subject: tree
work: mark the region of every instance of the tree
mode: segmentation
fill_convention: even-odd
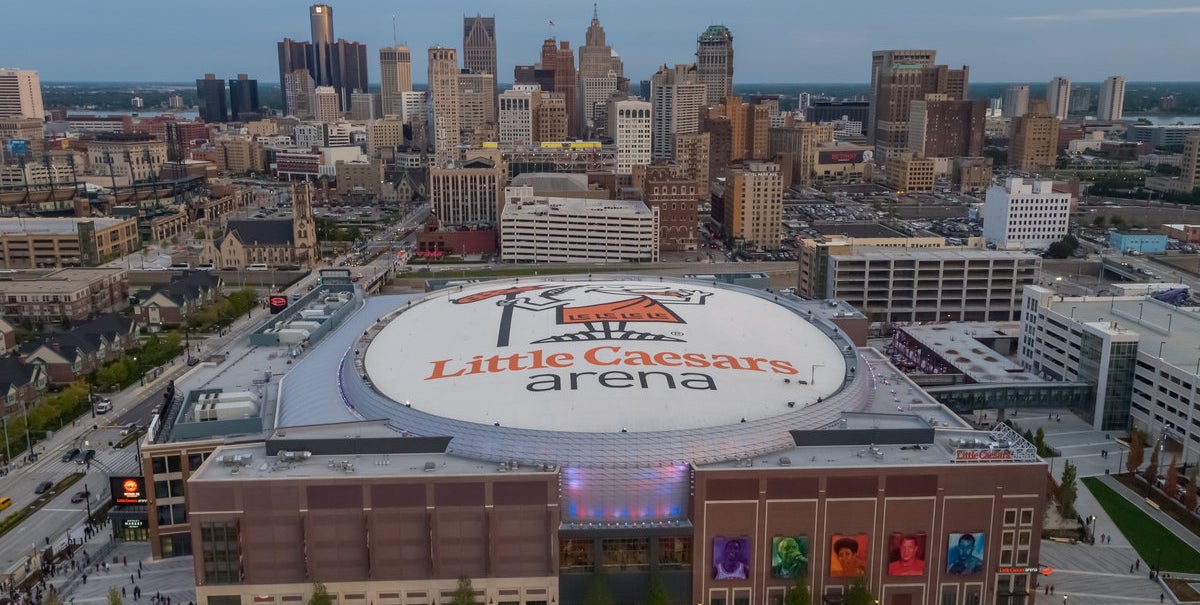
[[[1188,484],[1185,488],[1183,502],[1188,511],[1195,511],[1197,506],[1198,494],[1197,477],[1197,466],[1192,466],[1189,470],[1187,475],[1188,479]]]
[[[805,577],[799,573],[795,579],[794,585],[788,588],[784,598],[784,605],[812,605],[812,601],[811,594],[805,582]]]
[[[614,599],[606,577],[598,568],[593,574],[592,579],[584,595],[583,601],[583,605],[614,605]]]
[[[1101,228],[1105,227],[1107,223],[1107,218],[1103,215],[1098,215],[1093,219],[1093,224],[1097,227],[1101,227]]]
[[[1077,486],[1076,482],[1077,472],[1077,468],[1068,460],[1064,460],[1064,463],[1059,490],[1060,509],[1063,516],[1069,518],[1075,516],[1074,506],[1077,496]]]
[[[466,576],[460,576],[451,604],[454,605],[479,605],[475,598],[475,592],[470,578]]]
[[[645,603],[645,605],[671,605],[671,601],[665,584],[658,572],[651,575]]]
[[[308,605],[333,605],[333,601],[326,588],[323,583],[318,582],[313,585],[312,593],[308,602]]]
[[[1045,434],[1043,428],[1039,427],[1036,432],[1034,436],[1033,442],[1038,452],[1040,456],[1046,446],[1045,441]]]
[[[871,592],[864,575],[860,575],[854,581],[842,599],[842,605],[872,605],[876,602],[874,596]]]
[[[1135,429],[1132,433],[1131,437],[1126,465],[1127,471],[1132,474],[1137,472],[1142,463],[1144,456],[1145,443],[1141,431]]]
[[[109,588],[107,595],[107,605],[123,605],[123,600],[119,592],[116,588]]]
[[[1151,455],[1150,460],[1143,474],[1148,486],[1148,490],[1153,486],[1157,479],[1159,463],[1159,451],[1157,447],[1151,445]]]
[[[1169,497],[1173,497],[1176,495],[1178,486],[1178,453],[1172,455],[1170,465],[1166,470],[1163,491]]]

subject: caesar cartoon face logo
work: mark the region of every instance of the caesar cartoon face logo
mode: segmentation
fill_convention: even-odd
[[[677,330],[667,331],[653,325],[668,326],[687,323],[673,308],[685,305],[703,305],[712,292],[683,288],[647,285],[588,284],[557,286],[549,283],[484,291],[451,300],[455,304],[471,304],[491,300],[503,308],[497,339],[497,347],[509,346],[513,314],[518,310],[535,313],[553,311],[556,325],[570,330],[555,329],[556,333],[530,341],[530,344],[582,341],[645,341],[686,342]]]

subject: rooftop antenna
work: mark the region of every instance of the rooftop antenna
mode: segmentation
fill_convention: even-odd
[[[598,20],[598,4],[594,2],[593,7],[593,18]]]
[[[394,14],[390,17],[392,18],[393,34],[393,46],[398,45],[397,39],[396,20],[396,15]]]

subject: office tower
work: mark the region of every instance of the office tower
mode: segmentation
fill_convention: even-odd
[[[448,225],[463,225],[475,223],[496,224],[501,210],[505,168],[503,164],[488,159],[476,157],[465,162],[434,165],[429,171],[431,210],[442,223]]]
[[[874,95],[872,110],[874,125],[875,162],[886,163],[888,153],[906,151],[912,101],[922,99],[929,93],[944,93],[948,99],[965,99],[967,92],[970,67],[964,66],[960,69],[950,69],[944,65],[931,65],[935,55],[933,51],[875,51],[872,61],[879,60],[878,71],[873,71]]]
[[[463,68],[475,74],[489,74],[493,76],[493,83],[497,85],[497,63],[495,29],[495,17],[489,17],[485,18],[477,14],[474,18],[464,16],[463,23]]]
[[[911,103],[907,149],[928,158],[943,157],[976,157],[982,155],[984,140],[984,127],[987,102],[983,100],[951,100],[944,94],[930,93],[922,100],[915,100]]]
[[[1029,93],[1030,89],[1028,85],[1012,85],[1006,88],[1003,99],[1002,108],[1002,114],[1004,118],[1010,119],[1023,116],[1028,112],[1029,98]]]
[[[294,72],[303,71],[312,81],[311,60],[312,48],[310,42],[299,42],[286,38],[277,44],[280,84],[284,115],[302,115],[298,108],[302,107],[306,109],[306,113],[311,114],[311,110],[308,106],[311,91],[315,86],[315,81],[310,85],[306,85],[303,78]]]
[[[808,185],[813,182],[819,143],[834,141],[834,126],[830,124],[820,124],[812,122],[797,122],[793,124],[769,129],[768,140],[768,155],[773,158],[786,157],[791,163],[789,172],[791,181],[788,185]]]
[[[541,91],[537,85],[519,84],[500,94],[498,115],[499,133],[499,141],[501,145],[528,145],[535,141],[537,109],[540,103]]]
[[[672,159],[674,155],[675,138],[677,134],[695,133],[700,131],[701,108],[705,106],[706,86],[699,81],[697,65],[686,65],[680,64],[672,68],[663,65],[651,79],[651,101],[653,108],[653,135],[652,140],[653,158],[658,159]]]
[[[585,37],[585,44],[579,48],[579,92],[578,96],[581,103],[581,118],[584,125],[593,132],[604,125],[596,123],[596,107],[606,105],[609,95],[620,88],[620,83],[623,78],[623,64],[620,58],[612,48],[606,44],[606,34],[598,19],[598,15],[595,11]]]
[[[367,128],[367,153],[370,158],[377,158],[381,149],[392,149],[404,145],[405,141],[404,130],[405,122],[397,115],[390,115],[370,122]]]
[[[352,94],[351,100],[350,119],[354,121],[365,122],[381,117],[376,111],[378,103],[378,96],[373,93],[361,92],[356,92]]]
[[[224,81],[216,78],[215,74],[205,74],[204,78],[195,81],[199,108],[199,117],[206,122],[215,123],[228,121],[228,113]]]
[[[332,86],[317,86],[314,92],[314,100],[312,104],[315,120],[327,124],[338,122],[339,116],[339,110],[338,93]]]
[[[229,80],[228,84],[229,88],[231,117],[232,121],[239,122],[258,120],[261,116],[257,84],[257,80],[249,79],[247,74],[238,74],[236,79]]]
[[[2,68],[0,72],[0,117],[16,117],[35,118],[41,120],[45,118],[45,114],[39,76],[38,71],[9,68]]]
[[[538,103],[535,120],[535,129],[534,140],[552,142],[568,140],[569,126],[569,113],[566,98],[560,93],[541,92]]]
[[[907,66],[906,69],[912,69],[934,65],[936,57],[936,50],[882,50],[872,52],[871,81],[871,104],[867,122],[864,126],[864,130],[867,134],[869,142],[874,143],[877,129],[880,86],[880,76],[885,69],[889,70],[897,66]]]
[[[697,186],[696,193],[698,200],[709,200],[710,180],[709,160],[711,136],[708,132],[681,134],[676,136],[675,162],[681,167],[686,178],[695,181]]]
[[[367,92],[369,88],[367,73],[368,69],[368,55],[366,45],[339,39],[332,48],[334,86],[339,95],[339,110],[345,112],[349,111],[353,93],[358,92]]]
[[[472,73],[465,69],[460,72],[458,84],[460,128],[464,132],[469,132],[486,124],[495,124],[495,90],[494,75],[489,73]]]
[[[686,176],[681,166],[674,165],[643,165],[634,168],[633,186],[641,188],[644,204],[659,214],[659,245],[661,251],[684,251],[696,249],[697,224],[697,183]]]
[[[380,49],[381,85],[381,96],[382,110],[385,115],[401,115],[401,93],[412,91],[411,56],[409,47],[405,45],[397,45]]]
[[[333,47],[334,43],[333,12],[331,6],[318,4],[310,6],[311,50],[310,71],[317,86],[335,86]]]
[[[610,101],[608,111],[608,132],[617,148],[617,175],[632,175],[632,166],[650,164],[651,158],[652,104],[645,101],[626,99]]]
[[[292,116],[303,119],[311,118],[314,113],[312,102],[315,91],[315,83],[307,69],[298,69],[285,74],[282,89],[285,100],[285,115]]]
[[[735,249],[775,250],[780,246],[783,200],[782,177],[778,163],[750,162],[745,167],[732,170],[724,192],[724,215],[723,225],[727,236]]]
[[[419,122],[424,123],[428,121],[428,96],[427,92],[419,91],[409,91],[400,93],[400,114],[401,118],[405,123],[410,125]]]
[[[456,48],[431,47],[428,52],[428,84],[431,98],[430,107],[432,122],[432,135],[435,151],[436,164],[443,165],[457,158],[460,141],[459,94],[459,73]]]
[[[554,92],[562,94],[565,102],[568,120],[568,135],[573,136],[580,136],[582,129],[582,111],[578,104],[577,83],[574,52],[570,47],[568,41],[560,41],[552,56],[552,63],[554,71]],[[548,68],[549,64],[544,61],[543,66]]]
[[[734,67],[733,37],[729,29],[722,25],[711,25],[698,37],[698,42],[696,67],[699,81],[706,89],[704,105],[714,105],[733,93],[732,79]]]
[[[1009,165],[1025,172],[1036,172],[1051,169],[1056,165],[1059,122],[1057,117],[1050,113],[1046,101],[1037,100],[1030,103],[1030,111],[1024,116],[1013,119],[1009,155]]]
[[[707,109],[704,126],[723,118],[729,121],[728,150],[716,150],[721,156],[727,157],[730,164],[746,160],[768,160],[769,105],[744,103],[740,97],[729,96],[725,98],[718,104]],[[719,144],[727,144],[724,140]]]
[[[1109,76],[1101,86],[1097,115],[1098,119],[1112,121],[1121,120],[1123,115],[1123,108],[1125,93],[1125,78],[1121,76]]]
[[[1067,235],[1071,208],[1071,194],[1053,191],[1053,180],[1038,180],[1009,177],[1003,185],[993,185],[985,196],[983,238],[1001,250],[1015,245],[1024,248],[1045,248]]]
[[[1055,77],[1049,83],[1046,94],[1046,98],[1049,113],[1061,120],[1065,120],[1069,114],[1070,106],[1071,80],[1066,77]]]

